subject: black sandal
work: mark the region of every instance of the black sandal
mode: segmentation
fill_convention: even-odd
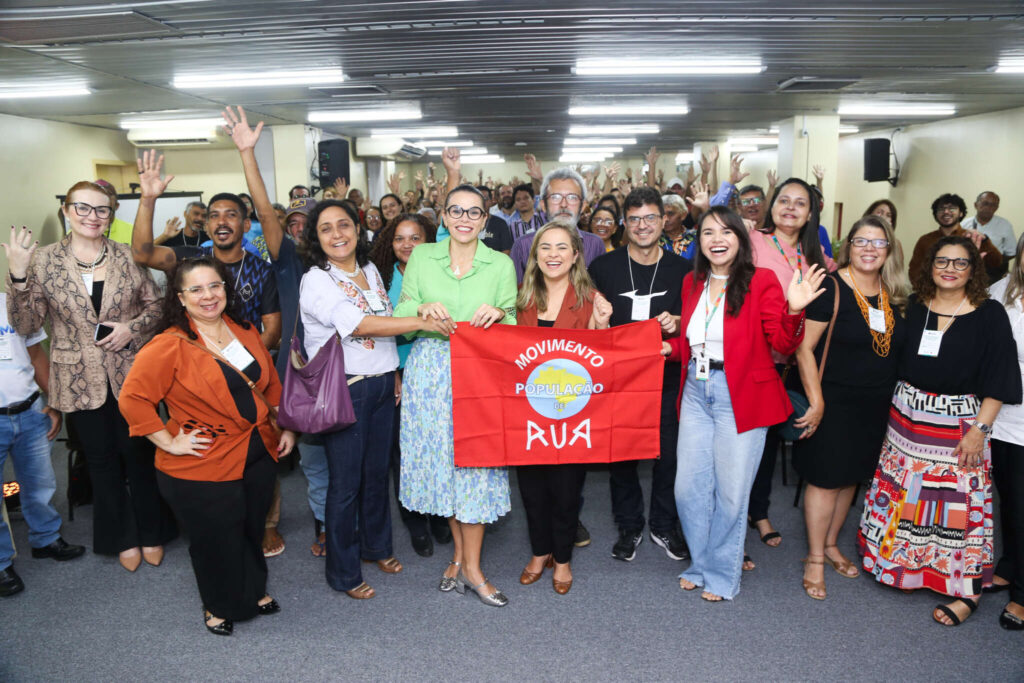
[[[210,625],[209,623],[212,619],[219,618],[215,616],[204,607],[203,610],[204,624],[208,631],[214,634],[224,636],[230,636],[233,632],[233,622],[229,620],[225,619],[220,623],[215,625]]]
[[[935,606],[933,613],[933,619],[938,623],[944,626],[950,626],[944,623],[934,616],[935,609],[948,617],[953,622],[952,626],[958,626],[963,622],[954,611],[947,605],[940,604]],[[969,612],[965,620],[971,616],[976,610],[978,606],[977,602],[963,598],[955,598],[950,604],[958,602],[965,604],[969,607]]]

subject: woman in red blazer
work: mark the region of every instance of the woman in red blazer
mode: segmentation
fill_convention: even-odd
[[[795,272],[785,296],[774,272],[753,266],[750,239],[741,217],[724,207],[712,207],[698,222],[699,245],[693,271],[683,280],[681,325],[684,331],[665,345],[665,352],[677,361],[687,360],[680,403],[680,426],[675,494],[678,511],[693,562],[680,576],[680,588],[689,591],[703,585],[703,599],[713,601],[733,598],[739,591],[748,496],[762,453],[767,427],[785,420],[793,410],[772,359],[771,350],[790,355],[803,339],[804,308],[825,290],[820,287],[826,271],[814,265],[804,277]]]

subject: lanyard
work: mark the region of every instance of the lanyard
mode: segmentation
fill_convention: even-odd
[[[713,319],[726,292],[727,287],[727,283],[716,298],[713,306],[710,310],[710,314],[708,307],[710,300],[710,280],[709,278],[707,288],[708,297],[705,297],[705,312],[704,333],[705,345],[707,342],[707,334],[710,324]]]
[[[797,254],[796,261],[796,269],[800,274],[797,282],[802,282],[802,273],[803,263],[801,245],[798,243],[796,250]],[[784,258],[788,264],[790,263],[789,259],[775,234],[770,235],[770,236],[775,246],[779,252]]]
[[[653,288],[662,254],[660,253],[652,276],[649,291],[647,297],[649,298],[653,292]],[[636,290],[631,267],[632,260],[629,254],[629,249],[627,245],[627,261],[631,282],[631,286],[635,294]]]
[[[243,248],[243,257],[239,263],[238,270],[236,274],[236,280],[234,284],[234,288],[237,293],[239,290],[238,288],[244,265],[244,260],[247,252]]]
[[[967,300],[966,294],[964,298],[960,303],[954,313],[944,327],[939,331],[944,334],[955,320],[963,305]],[[926,307],[926,317],[924,325],[924,330],[927,331],[927,329],[930,313],[930,302]]]

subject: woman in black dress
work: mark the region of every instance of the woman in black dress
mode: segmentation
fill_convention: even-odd
[[[842,577],[855,578],[860,572],[837,548],[838,536],[848,513],[858,483],[869,480],[877,464],[879,450],[884,438],[889,404],[897,377],[897,365],[906,335],[902,315],[908,286],[893,251],[894,238],[890,225],[880,216],[866,216],[855,223],[840,251],[836,276],[825,280],[826,293],[808,307],[805,337],[796,355],[801,379],[810,407],[797,424],[805,431],[794,447],[794,467],[807,483],[804,508],[809,547],[804,569],[803,586],[809,597],[820,600],[825,599],[824,562],[828,562]],[[837,295],[839,306],[822,377],[818,372]]]

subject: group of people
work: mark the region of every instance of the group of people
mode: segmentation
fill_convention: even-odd
[[[394,575],[404,568],[394,554],[389,479],[417,554],[430,557],[436,543],[453,545],[437,586],[500,607],[509,600],[482,568],[484,528],[512,509],[507,468],[454,466],[450,339],[460,328],[515,324],[538,328],[601,329],[653,318],[663,333],[663,371],[659,450],[645,507],[637,460],[609,464],[615,559],[632,561],[645,534],[671,558],[691,563],[678,576],[679,587],[712,602],[734,599],[752,561],[743,548],[748,524],[773,548],[783,540],[767,518],[772,474],[780,440],[795,440],[794,465],[808,486],[804,503],[808,547],[801,582],[809,598],[826,600],[825,563],[846,579],[864,572],[904,592],[924,587],[954,599],[934,608],[935,621],[956,626],[972,613],[982,592],[1010,590],[1000,625],[1024,630],[1024,420],[1021,379],[1024,369],[1023,239],[1009,255],[1004,237],[985,237],[999,199],[985,192],[968,227],[962,198],[943,194],[932,208],[939,228],[915,245],[908,284],[891,201],[877,201],[838,243],[835,255],[820,224],[821,190],[796,177],[742,188],[742,158],[731,159],[729,179],[715,192],[714,159],[703,159],[704,177],[662,179],[652,147],[648,173],[618,183],[614,166],[600,175],[562,167],[547,173],[527,154],[530,182],[466,184],[457,148],[443,150],[444,179],[417,177],[417,189],[401,197],[398,175],[377,207],[340,179],[317,202],[306,187],[294,186],[288,208],[271,203],[253,151],[263,128],[229,107],[224,124],[240,154],[249,194],[218,193],[154,237],[153,210],[174,176],[163,176],[163,158],[147,151],[138,161],[141,196],[129,247],[107,238],[116,200],[105,186],[83,181],[68,190],[62,210],[69,232],[58,243],[38,248],[30,230],[11,230],[6,308],[12,330],[0,348],[7,451],[13,452],[34,556],[73,559],[85,550],[60,538],[52,472],[39,463],[64,414],[87,459],[94,486],[94,552],[117,556],[127,571],[159,564],[179,525],[186,534],[207,630],[229,636],[236,621],[281,611],[268,589],[267,557],[281,551],[276,460],[298,448],[318,529],[312,554],[326,556],[326,582],[356,600],[374,597],[364,566]],[[591,542],[582,521],[583,464],[521,465],[516,472],[532,550],[519,581],[532,585],[550,568],[555,593],[571,591],[573,549]],[[296,434],[276,424],[293,337],[309,360],[340,345],[355,423],[321,434]],[[860,563],[843,554],[838,540],[859,484],[869,482],[857,537]],[[0,528],[0,596],[22,589]],[[1000,492],[1004,556],[994,563],[992,479]],[[52,330],[49,360],[39,345],[44,324]],[[162,298],[148,269],[168,273]],[[1009,274],[989,288],[990,275]]]

